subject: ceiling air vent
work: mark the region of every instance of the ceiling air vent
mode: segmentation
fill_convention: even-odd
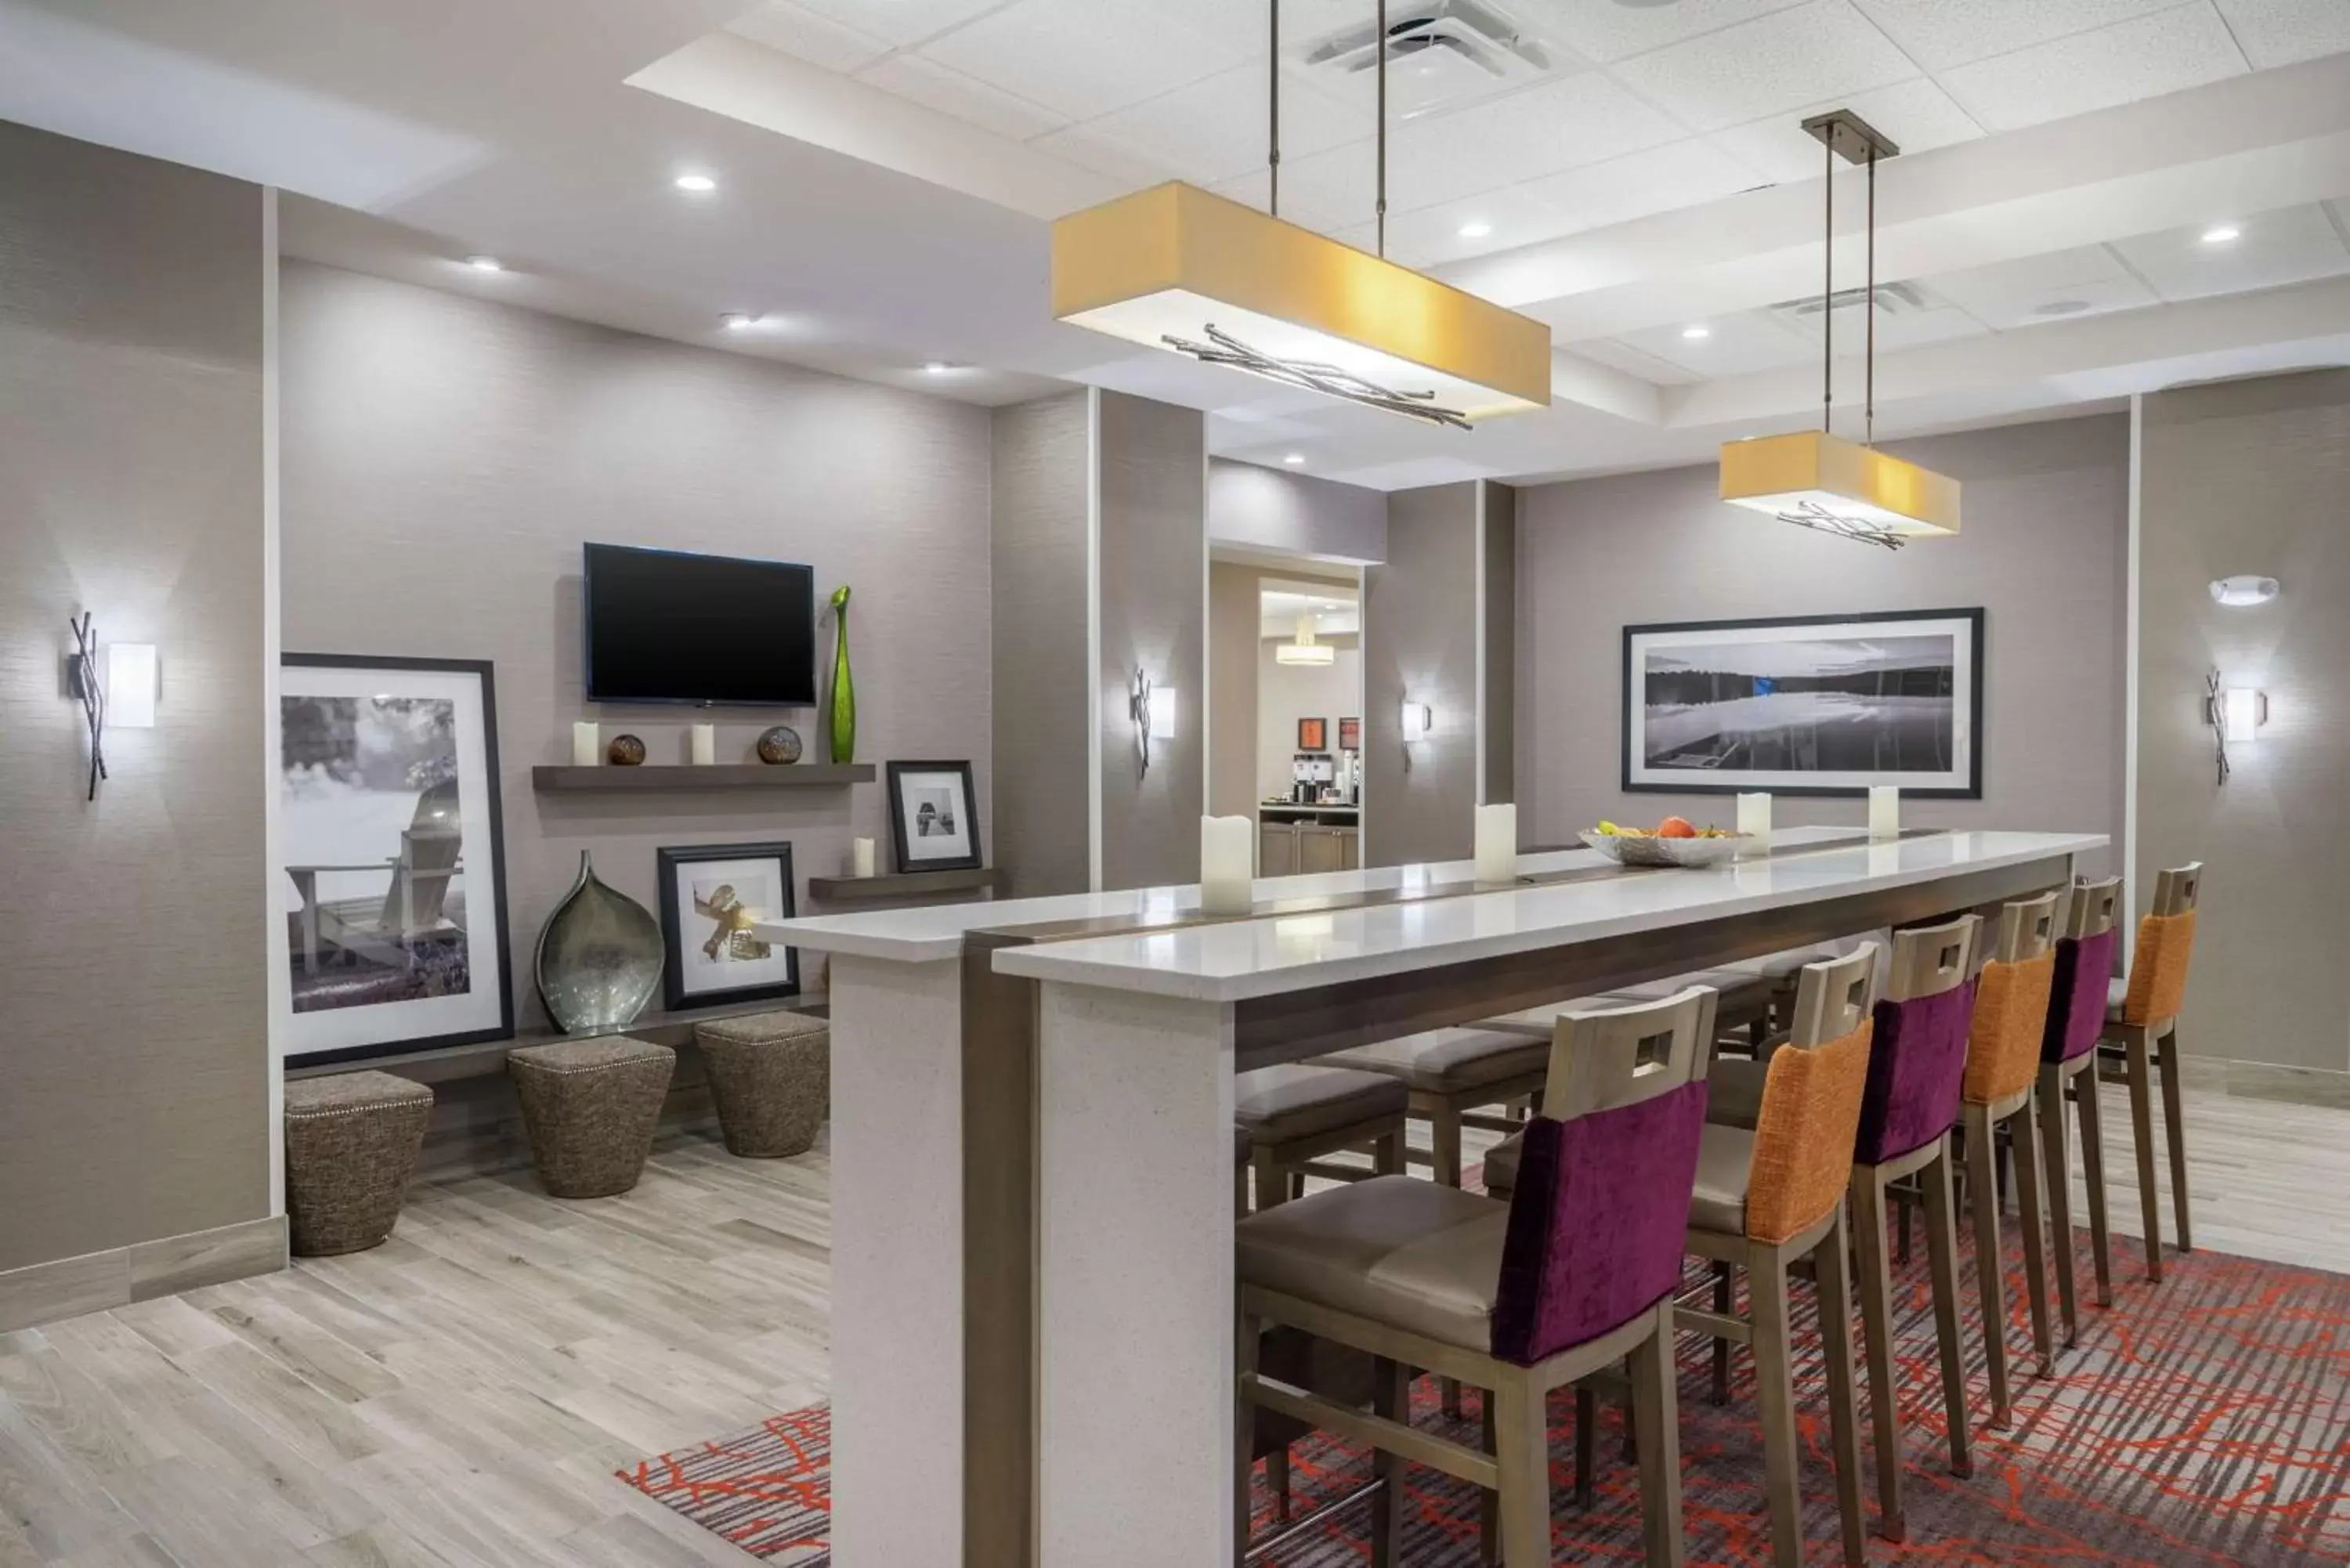
[[[1423,0],[1398,8],[1387,29],[1391,113],[1405,119],[1537,80],[1551,71],[1551,58],[1544,47],[1501,11],[1478,0]],[[1340,32],[1307,47],[1299,57],[1308,71],[1352,80],[1374,70],[1378,59],[1377,25],[1367,24]]]
[[[1876,289],[1876,307],[1880,316],[1887,318],[1914,317],[1947,307],[1909,282],[1880,283]],[[1796,325],[1821,316],[1823,306],[1822,298],[1816,296],[1779,303],[1767,307],[1771,317]],[[1836,290],[1831,297],[1835,310],[1857,308],[1864,305],[1869,292],[1865,286]]]

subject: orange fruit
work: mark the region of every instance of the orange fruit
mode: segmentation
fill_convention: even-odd
[[[1664,838],[1692,838],[1698,836],[1698,831],[1692,824],[1683,817],[1675,815],[1665,818],[1656,829],[1656,836]]]

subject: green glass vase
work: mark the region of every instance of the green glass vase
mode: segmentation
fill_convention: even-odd
[[[836,655],[832,680],[828,725],[830,756],[835,764],[853,763],[856,739],[856,703],[850,664],[847,615],[851,588],[844,584],[830,597],[837,625]]]

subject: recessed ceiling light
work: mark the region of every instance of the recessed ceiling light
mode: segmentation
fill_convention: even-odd
[[[484,254],[476,254],[465,258],[465,265],[473,270],[489,273],[496,273],[504,270],[503,264],[495,257]]]
[[[740,312],[729,312],[721,317],[722,325],[728,330],[743,330],[755,326],[760,318],[750,314]]]
[[[1303,465],[1306,460],[1304,453],[1292,452],[1285,455],[1282,460],[1284,464],[1294,466]]]
[[[1681,334],[1682,338],[1689,340],[1699,340],[1711,337],[1711,327],[1702,324],[1693,324],[1683,328]]]
[[[1459,236],[1467,239],[1478,239],[1489,236],[1492,232],[1492,224],[1482,220],[1472,220],[1461,225],[1458,231]]]
[[[925,362],[922,368],[925,372],[933,375],[944,374],[953,368],[949,362],[938,360]]]
[[[677,189],[692,193],[708,193],[715,191],[717,183],[713,177],[702,172],[687,172],[677,175],[673,182]]]
[[[2241,237],[2241,230],[2237,226],[2230,224],[2219,224],[2207,229],[2201,235],[2201,242],[2209,246],[2231,243]]]

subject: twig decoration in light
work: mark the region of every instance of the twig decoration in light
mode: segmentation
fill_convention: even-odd
[[[82,701],[90,739],[90,763],[86,800],[93,803],[99,784],[108,776],[102,750],[105,718],[105,697],[91,614],[86,610],[78,619],[69,618],[68,625],[75,637],[78,651],[71,659],[69,687]]]
[[[2214,670],[2207,674],[2206,718],[2214,732],[2216,749],[2217,784],[2224,785],[2230,775],[2231,766],[2228,753],[2228,734],[2224,711],[2225,699],[2220,671]]]
[[[1166,346],[1206,363],[1230,366],[1293,386],[1390,412],[1400,413],[1450,428],[1469,429],[1471,423],[1461,413],[1433,402],[1434,392],[1390,389],[1330,364],[1306,360],[1285,360],[1263,353],[1210,323],[1202,328],[1210,342],[1203,344],[1170,333],[1161,336]]]

